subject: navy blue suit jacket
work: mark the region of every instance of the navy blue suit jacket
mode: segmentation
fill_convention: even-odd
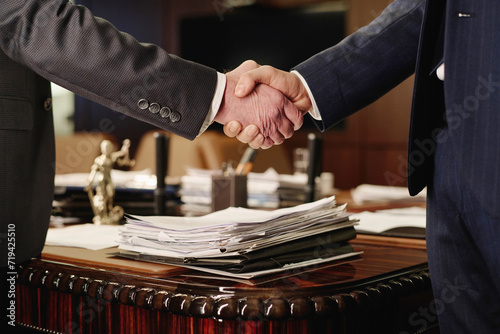
[[[377,99],[416,71],[410,130],[408,158],[408,184],[410,193],[414,195],[421,191],[431,180],[433,168],[433,155],[436,144],[451,139],[461,164],[457,166],[463,178],[468,181],[473,192],[489,213],[500,218],[500,205],[496,205],[500,197],[500,31],[500,3],[494,0],[464,0],[450,1],[438,0],[396,0],[373,22],[350,36],[337,45],[314,56],[295,68],[306,80],[318,105],[322,118],[318,125],[323,130]],[[441,58],[445,64],[445,82],[441,82],[435,75],[435,69]],[[449,137],[444,137],[440,130],[446,123],[449,129]],[[444,22],[444,34],[440,40],[440,27]]]

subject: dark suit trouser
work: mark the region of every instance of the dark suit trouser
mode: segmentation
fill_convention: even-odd
[[[451,140],[444,140],[437,147],[435,158],[435,170],[432,184],[428,186],[427,216],[427,244],[430,272],[435,300],[429,305],[427,317],[438,316],[441,333],[500,333],[500,221],[487,214],[471,193],[460,173]],[[447,138],[447,132],[445,128],[441,138]]]

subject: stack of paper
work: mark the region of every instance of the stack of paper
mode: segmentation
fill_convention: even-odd
[[[304,202],[305,195],[304,190],[307,180],[307,175],[281,175],[271,168],[263,173],[249,173],[247,185],[248,193],[247,205],[251,208],[263,208],[274,209],[282,207],[282,189],[284,189],[289,193],[293,193],[294,195],[298,192],[302,197],[299,202]],[[211,199],[212,176],[222,172],[219,170],[208,170],[204,169],[188,168],[186,175],[181,177],[180,191],[179,192],[181,201],[184,203],[181,208],[182,213],[195,215],[211,213]]]
[[[241,208],[230,208],[199,217],[165,217],[154,216],[148,217],[128,216],[126,225],[122,229],[120,235],[120,255],[142,260],[181,265],[220,274],[246,278],[258,276],[288,269],[292,266],[301,266],[315,264],[356,255],[347,241],[355,237],[355,229],[356,221],[350,219],[344,205],[337,205],[333,196],[311,203],[270,211]]]

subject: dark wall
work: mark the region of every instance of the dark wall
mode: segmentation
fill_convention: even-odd
[[[345,11],[311,11],[306,7],[287,9],[278,9],[254,5],[240,8],[236,8],[222,16],[217,15],[185,18],[180,22],[180,55],[186,58],[215,68],[220,71],[232,69],[247,59],[252,59],[261,64],[271,65],[284,70],[288,70],[313,55],[337,43],[344,37]]]
[[[345,35],[345,11],[330,10],[318,11],[311,10],[310,6],[294,8],[272,8],[255,5],[230,10],[221,15],[190,17],[180,20],[180,56],[214,68],[222,72],[232,70],[247,59],[252,59],[263,65],[270,65],[286,71],[317,53],[338,43]],[[316,127],[307,116],[301,131],[316,131]],[[335,128],[342,129],[344,123],[340,122]],[[223,128],[215,123],[212,128]]]
[[[107,19],[120,30],[129,33],[141,42],[153,43],[161,46],[162,38],[162,0],[149,0],[145,1],[129,0],[77,0],[76,2],[87,7],[92,11],[94,15]],[[154,128],[153,126],[116,112],[76,95],[75,100],[75,131],[92,131],[109,132],[116,136],[119,141],[128,138],[137,143],[142,133]]]

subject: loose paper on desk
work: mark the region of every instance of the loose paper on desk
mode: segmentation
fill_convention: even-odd
[[[61,228],[52,228],[48,230],[45,244],[52,246],[60,246],[86,248],[87,249],[96,250],[119,246],[118,245],[119,233],[119,226],[115,225],[80,224]]]
[[[407,208],[402,208],[382,210],[371,212],[366,211],[359,213],[353,214],[351,218],[359,219],[359,223],[355,228],[360,232],[366,232],[379,234],[396,228],[411,227],[426,229],[426,209],[419,207],[409,207]]]
[[[357,187],[351,191],[351,195],[355,203],[358,204],[375,201],[376,202],[397,202],[401,201],[408,202],[425,202],[426,198],[426,192],[425,188],[422,192],[415,196],[410,196],[407,187],[386,186],[366,184],[362,184]]]

